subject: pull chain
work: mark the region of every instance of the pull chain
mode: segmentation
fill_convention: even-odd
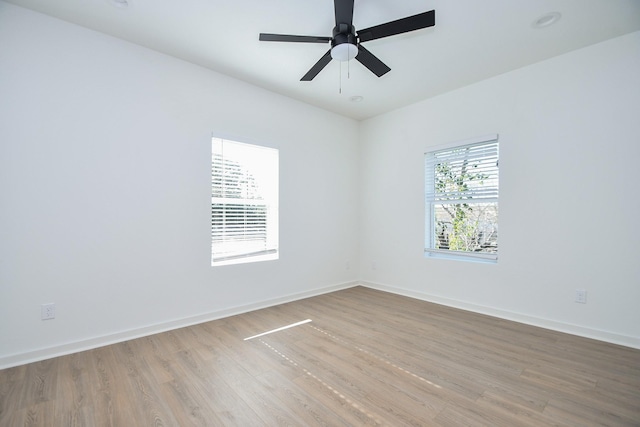
[[[339,69],[339,94],[342,94],[342,65],[343,61],[339,61],[340,64]],[[350,79],[350,60],[347,60],[347,78]]]

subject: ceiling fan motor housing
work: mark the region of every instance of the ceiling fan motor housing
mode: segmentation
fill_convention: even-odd
[[[333,37],[331,42],[331,46],[334,47],[341,44],[346,43],[352,44],[357,46],[357,37],[355,32],[355,28],[353,25],[343,24],[338,24],[333,30]]]
[[[333,30],[333,37],[331,41],[331,57],[336,60],[343,62],[353,59],[357,56],[358,52],[357,44],[359,43],[355,33],[355,29],[352,25],[344,24],[338,24]]]

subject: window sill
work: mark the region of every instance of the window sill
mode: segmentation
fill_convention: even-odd
[[[461,261],[474,262],[484,264],[497,264],[498,258],[497,254],[474,254],[462,252],[429,249],[425,249],[424,257],[428,259],[440,259]]]
[[[212,267],[239,264],[243,264],[256,262],[276,260],[279,259],[279,254],[275,249],[266,254],[254,255],[238,256],[229,258],[212,261]]]

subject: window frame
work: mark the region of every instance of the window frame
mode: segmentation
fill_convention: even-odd
[[[424,258],[431,258],[470,261],[495,264],[498,259],[498,246],[495,253],[460,251],[436,248],[436,224],[435,211],[436,205],[441,204],[435,198],[435,168],[437,164],[429,160],[434,154],[459,149],[492,143],[496,144],[496,161],[499,166],[499,134],[490,134],[485,136],[429,147],[424,154],[424,171],[425,223],[424,246]],[[499,213],[499,170],[497,166],[495,197],[478,198],[468,204],[495,203]],[[430,199],[430,193],[434,195],[434,199]]]
[[[211,141],[211,242],[211,267],[275,260],[279,259],[279,150],[273,147],[222,137],[212,136]],[[253,158],[243,159],[235,157],[230,150],[254,151]],[[267,160],[271,162],[269,171],[265,173],[258,164],[264,164]],[[254,240],[254,244],[247,244],[243,247],[242,241]],[[255,211],[265,210],[263,214],[256,218]],[[224,252],[215,252],[216,244],[220,248],[224,248]],[[229,248],[234,245],[240,248],[235,250]],[[215,158],[216,154],[223,157]],[[255,237],[262,234],[261,238]]]

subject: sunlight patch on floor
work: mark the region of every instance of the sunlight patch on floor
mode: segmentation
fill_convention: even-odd
[[[354,401],[345,395],[305,368],[299,366],[298,363],[263,340],[261,338],[259,341],[279,356],[297,368],[301,368],[305,374],[317,381],[336,396],[370,419],[374,421],[375,424],[382,425],[381,420]]]
[[[392,362],[356,345],[349,343],[342,339],[333,335],[328,332],[311,325],[312,328],[319,332],[328,336],[334,340],[341,343],[351,346],[357,350],[370,356],[394,368],[399,370],[412,377],[416,379],[426,383],[436,388],[441,389],[441,386],[430,381],[416,374],[393,363]]]
[[[306,319],[306,320],[298,322],[278,328],[268,331],[249,337],[245,338],[244,341],[250,340],[253,339],[284,330],[298,326],[308,323],[313,321],[310,319]]]

